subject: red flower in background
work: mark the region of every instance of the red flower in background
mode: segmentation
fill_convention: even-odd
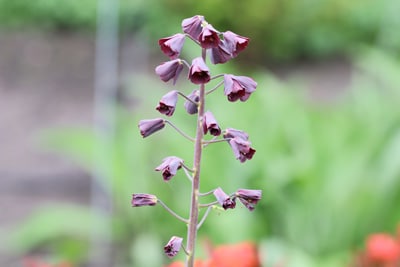
[[[255,244],[250,242],[244,242],[233,245],[225,245],[216,247],[213,251],[211,257],[208,267],[259,267],[261,266],[258,255],[258,252]]]
[[[400,239],[397,231],[398,236],[385,233],[377,233],[369,235],[366,240],[365,245],[365,250],[358,253],[355,256],[352,263],[349,265],[352,267],[400,267]],[[399,229],[396,230],[399,231]]]
[[[73,265],[67,262],[62,262],[55,264],[53,264],[47,263],[41,260],[33,258],[27,258],[23,260],[23,266],[26,267],[73,267]]]
[[[194,267],[206,267],[209,265],[205,265],[205,263],[201,260],[195,260]],[[175,262],[171,264],[166,267],[185,267],[185,264],[182,262]]]
[[[260,267],[261,265],[258,255],[257,247],[254,243],[250,242],[243,242],[238,244],[228,245],[223,245],[215,247],[211,252],[210,259],[206,261],[196,260],[195,267]],[[184,264],[181,262],[174,262],[166,267],[184,267]]]
[[[369,236],[366,242],[366,256],[371,262],[378,263],[395,263],[400,261],[400,244],[395,238],[390,235],[383,233],[378,233]]]

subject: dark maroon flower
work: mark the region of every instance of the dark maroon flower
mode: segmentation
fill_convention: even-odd
[[[214,196],[215,196],[217,200],[224,209],[224,210],[231,209],[235,208],[236,204],[235,200],[230,198],[219,186],[218,188],[214,190]]]
[[[172,36],[160,39],[159,40],[159,44],[161,49],[164,54],[168,56],[171,60],[179,57],[180,53],[186,38],[185,34],[184,34],[179,33]]]
[[[233,138],[237,137],[242,139],[246,141],[248,141],[249,137],[247,133],[241,130],[239,130],[231,128],[227,128],[224,132],[223,137],[226,138]]]
[[[174,235],[164,247],[164,253],[170,258],[171,258],[175,257],[181,248],[182,244],[183,238],[175,236]]]
[[[199,90],[193,90],[192,93],[187,96],[192,101],[186,100],[184,104],[184,106],[186,110],[189,114],[196,114],[198,111],[198,105],[197,105],[199,101],[200,97],[199,96]]]
[[[209,68],[207,66],[204,61],[202,57],[198,57],[194,59],[193,58],[192,64],[189,70],[189,78],[193,84],[204,84],[209,82],[211,77],[210,76]]]
[[[140,194],[133,194],[131,203],[133,207],[149,206],[153,206],[156,205],[158,200],[156,196],[155,195],[147,194],[142,194],[138,193]]]
[[[183,62],[179,59],[175,59],[170,61],[162,63],[162,64],[156,67],[155,71],[157,75],[159,75],[162,81],[167,82],[172,79],[173,79],[173,84],[175,84],[177,80],[179,75],[183,69]]]
[[[165,120],[161,118],[157,118],[155,119],[143,120],[139,121],[139,122],[138,126],[140,130],[140,134],[144,137],[146,137],[164,128],[165,126]]]
[[[230,31],[223,32],[223,36],[226,46],[232,57],[236,57],[237,56],[239,52],[243,51],[247,46],[249,42],[249,38],[241,36],[238,35]]]
[[[240,189],[239,189],[238,189],[235,194],[235,196],[239,198],[243,205],[251,211],[253,211],[255,207],[255,206],[261,198],[262,192],[261,190]]]
[[[177,171],[177,170],[181,168],[183,163],[183,160],[179,158],[174,156],[172,156],[165,158],[163,161],[159,166],[154,169],[157,171],[162,171],[162,174],[164,181],[169,181],[172,177],[176,175]]]
[[[176,105],[178,97],[178,92],[175,90],[173,90],[163,96],[160,101],[157,107],[156,108],[159,112],[166,115],[167,116],[172,116],[175,110]]]
[[[204,134],[207,134],[208,130],[212,136],[218,136],[221,134],[221,130],[215,118],[211,112],[209,111],[208,111],[204,113],[203,122],[203,130]]]
[[[239,161],[243,163],[247,160],[253,159],[252,158],[256,151],[255,149],[251,148],[251,143],[241,138],[237,137],[233,138],[228,141],[233,151],[236,158],[236,159],[241,160]]]
[[[248,77],[244,76],[236,76],[229,74],[225,74],[224,77],[224,93],[227,97],[229,101],[234,102],[240,99],[240,101],[246,101],[250,96],[250,94],[256,90],[257,84],[254,80]]]
[[[222,64],[226,62],[232,58],[232,56],[228,49],[224,40],[221,40],[218,46],[210,49],[210,60],[212,64]]]
[[[204,17],[205,16],[197,15],[190,18],[187,18],[182,21],[182,29],[184,33],[186,33],[192,37],[193,39],[198,40],[198,38],[202,31],[202,25],[205,20],[204,21]]]
[[[198,38],[198,40],[200,43],[201,47],[206,49],[211,48],[218,47],[218,46],[220,42],[219,34],[217,30],[213,28],[214,27],[210,24],[205,24],[207,25],[203,26],[202,30]]]

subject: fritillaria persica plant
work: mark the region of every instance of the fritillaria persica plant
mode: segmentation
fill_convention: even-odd
[[[196,135],[192,137],[183,132],[169,120],[161,118],[143,120],[139,122],[140,135],[147,137],[169,125],[185,138],[194,143],[194,150],[193,167],[185,165],[184,160],[176,156],[170,156],[162,160],[161,164],[154,169],[162,173],[163,181],[167,182],[173,178],[179,170],[183,170],[191,184],[191,198],[189,218],[184,218],[174,212],[154,195],[146,194],[132,194],[132,206],[135,207],[160,205],[178,219],[187,225],[186,245],[184,246],[182,237],[172,236],[164,248],[164,253],[172,259],[181,249],[186,253],[186,267],[193,267],[197,232],[213,207],[225,210],[235,208],[237,198],[248,210],[253,211],[257,203],[261,198],[261,190],[239,189],[235,193],[227,194],[219,187],[206,193],[200,192],[200,175],[202,152],[206,146],[219,142],[227,142],[232,149],[234,156],[242,163],[252,159],[256,151],[251,145],[248,134],[244,131],[231,128],[221,130],[216,118],[206,107],[206,97],[210,97],[219,88],[223,86],[224,94],[229,102],[246,101],[256,89],[257,83],[250,77],[227,74],[212,75],[205,59],[209,56],[211,64],[222,64],[237,56],[243,50],[247,47],[250,39],[238,35],[230,31],[220,32],[205,20],[203,16],[197,15],[182,21],[182,32],[159,40],[159,45],[162,51],[170,60],[157,66],[155,71],[162,81],[176,83],[184,68],[188,67],[188,80],[199,87],[190,93],[173,90],[162,96],[156,108],[163,115],[171,117],[174,113],[179,96],[185,100],[184,107],[188,114],[192,115],[197,114]],[[179,58],[186,38],[200,46],[200,56],[193,59],[190,65],[186,60]],[[201,198],[209,195],[214,195],[216,200],[210,203],[202,203]],[[215,79],[222,79],[215,87],[206,90],[207,83]],[[205,212],[199,211],[205,208]]]

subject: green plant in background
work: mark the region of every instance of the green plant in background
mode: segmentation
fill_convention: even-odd
[[[205,152],[204,162],[208,167],[203,170],[204,179],[201,184],[212,189],[222,183],[227,184],[226,191],[235,190],[235,177],[239,177],[243,187],[263,189],[265,202],[261,203],[257,212],[247,216],[245,208],[225,215],[210,214],[202,232],[213,237],[215,243],[233,243],[248,237],[261,243],[260,254],[266,255],[263,266],[274,266],[274,261],[283,261],[294,267],[305,266],[345,266],[352,252],[361,245],[368,233],[384,231],[392,232],[400,218],[398,206],[400,199],[400,116],[398,110],[400,98],[399,83],[400,64],[396,59],[378,50],[362,49],[355,59],[355,64],[360,72],[353,75],[351,88],[335,102],[328,104],[314,103],[307,98],[305,92],[297,82],[282,82],[263,72],[256,75],[259,87],[269,90],[260,90],[241,108],[241,112],[234,117],[230,115],[236,107],[217,99],[210,99],[210,105],[218,105],[221,112],[215,110],[215,115],[228,126],[253,129],[253,124],[259,127],[249,133],[255,146],[266,151],[265,157],[256,157],[243,166],[238,166],[234,158],[227,158],[225,153],[231,153],[226,146],[209,146]],[[172,179],[168,185],[156,177],[152,170],[166,154],[156,158],[151,152],[162,146],[168,151],[190,158],[192,153],[185,148],[174,145],[180,138],[171,134],[174,129],[167,128],[150,142],[143,141],[137,133],[136,122],[141,118],[124,108],[119,109],[114,149],[108,161],[113,171],[113,192],[115,208],[113,238],[119,253],[117,266],[161,266],[163,262],[156,251],[172,233],[184,234],[165,212],[155,212],[150,209],[139,209],[133,214],[129,204],[131,191],[137,188],[146,192],[152,192],[176,209],[177,213],[185,213],[187,199],[178,192],[184,191],[184,186]],[[16,247],[28,251],[41,246],[54,247],[56,253],[62,253],[63,242],[84,242],[87,238],[86,226],[71,220],[69,229],[52,222],[51,209],[37,214],[22,224],[24,231],[17,231],[12,243]],[[90,172],[93,166],[95,141],[94,135],[90,129],[60,129],[47,132],[45,141],[48,147],[76,160]],[[149,100],[155,98],[165,89],[146,75],[136,74],[132,81],[131,95],[138,100],[134,110],[140,110],[140,116],[153,114],[153,103]],[[191,132],[184,124],[193,122],[184,111],[177,110],[173,117],[183,122],[184,131]],[[146,91],[146,98],[136,89],[135,84],[144,84],[155,89]],[[52,225],[52,231],[38,231],[36,218],[40,217],[40,225]],[[143,180],[131,177],[148,177]],[[200,240],[207,237],[200,234]],[[143,230],[143,222],[148,230]],[[78,210],[76,216],[82,216]]]

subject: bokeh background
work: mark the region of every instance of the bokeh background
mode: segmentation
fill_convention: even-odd
[[[140,119],[159,117],[155,108],[157,100],[173,86],[163,83],[154,73],[154,68],[167,59],[159,50],[157,39],[179,32],[182,19],[201,13],[219,31],[229,30],[251,38],[248,48],[234,60],[214,70],[253,77],[258,83],[258,89],[246,103],[228,103],[220,90],[209,100],[210,108],[223,128],[231,127],[247,131],[257,152],[252,160],[242,164],[235,160],[229,146],[220,143],[206,148],[203,161],[202,186],[204,192],[221,185],[228,193],[240,188],[259,188],[263,190],[263,199],[252,214],[243,208],[211,214],[199,233],[199,257],[206,257],[206,244],[228,244],[249,240],[258,244],[263,266],[316,267],[352,266],[353,259],[363,250],[366,237],[375,232],[394,233],[400,220],[400,18],[400,2],[396,0],[250,0],[246,1],[134,0],[35,0],[0,0],[0,266],[26,266],[34,261],[54,263],[64,262],[68,266],[134,266],[159,267],[171,262],[162,254],[162,248],[172,235],[184,236],[187,228],[159,207],[132,209],[130,203],[132,192],[154,193],[180,214],[187,214],[189,186],[182,173],[166,184],[153,169],[165,156],[176,155],[191,163],[192,145],[169,128],[143,140],[136,126]],[[180,108],[184,101],[178,101],[179,107],[171,120],[190,134],[195,120]],[[187,93],[194,89],[183,78],[175,87]],[[192,58],[199,51],[185,46],[183,57]]]

